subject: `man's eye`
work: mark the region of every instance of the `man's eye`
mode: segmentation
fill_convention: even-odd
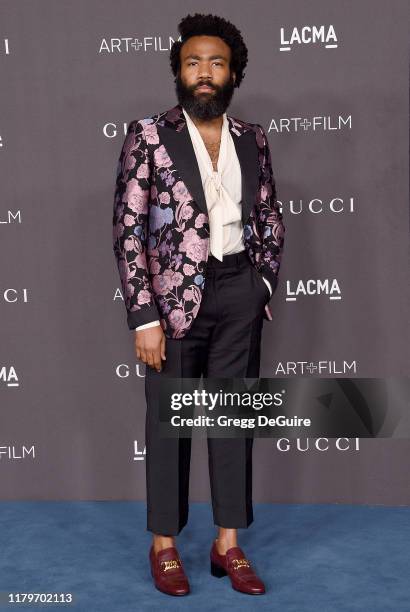
[[[189,62],[188,61],[188,66],[189,66],[197,64],[197,62],[193,61]],[[215,64],[219,66],[222,66],[222,62],[212,62]]]

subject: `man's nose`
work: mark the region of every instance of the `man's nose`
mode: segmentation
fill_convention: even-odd
[[[210,67],[204,66],[206,67],[202,67],[199,72],[199,78],[202,79],[211,79],[211,72],[209,68]]]

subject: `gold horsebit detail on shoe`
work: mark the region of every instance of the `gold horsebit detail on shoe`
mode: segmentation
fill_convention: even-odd
[[[166,566],[162,568],[166,571],[170,569],[176,569],[180,567],[179,561],[175,559],[173,560],[163,561],[161,562],[161,566]]]
[[[238,559],[236,558],[232,560],[233,569],[238,569],[241,567],[250,567],[250,565],[249,561],[245,558],[242,558]]]

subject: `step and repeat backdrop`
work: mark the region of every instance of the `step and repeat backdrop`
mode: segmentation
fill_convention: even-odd
[[[296,377],[407,378],[410,370],[409,207],[409,138],[408,5],[404,0],[285,1],[152,2],[144,0],[38,2],[2,0],[0,30],[1,93],[0,134],[1,197],[0,208],[1,261],[0,316],[0,499],[145,500],[145,366],[136,359],[133,332],[127,328],[125,307],[112,246],[113,201],[118,160],[129,122],[169,109],[177,103],[168,56],[180,19],[190,12],[214,13],[230,20],[241,30],[250,54],[242,86],[236,90],[227,114],[263,126],[269,139],[277,191],[286,230],[279,286],[271,302],[273,322],[264,322],[261,378]],[[409,438],[287,438],[254,440],[254,502],[342,503],[399,505],[410,503],[407,465],[410,458]],[[191,470],[191,501],[210,500],[206,439],[196,438],[193,443]]]

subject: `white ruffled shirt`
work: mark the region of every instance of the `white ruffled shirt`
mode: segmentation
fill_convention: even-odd
[[[183,109],[194,150],[196,155],[203,185],[208,212],[210,230],[209,251],[213,256],[222,261],[224,255],[240,252],[244,250],[243,233],[243,227],[241,219],[242,208],[241,203],[241,190],[242,184],[241,170],[234,143],[230,132],[226,113],[223,114],[223,118],[220,147],[216,170],[214,170],[212,162],[201,135],[195,124],[187,112]]]
[[[199,168],[207,206],[210,229],[210,235],[208,252],[218,259],[222,261],[224,255],[240,252],[244,250],[241,197],[242,181],[241,169],[235,146],[230,132],[226,113],[223,114],[220,149],[217,164],[217,170],[213,170],[213,164],[202,137],[198,129],[186,110],[182,108],[184,114]],[[137,330],[161,324],[158,320],[138,326]],[[262,277],[269,289],[272,296],[272,290],[269,281]]]

